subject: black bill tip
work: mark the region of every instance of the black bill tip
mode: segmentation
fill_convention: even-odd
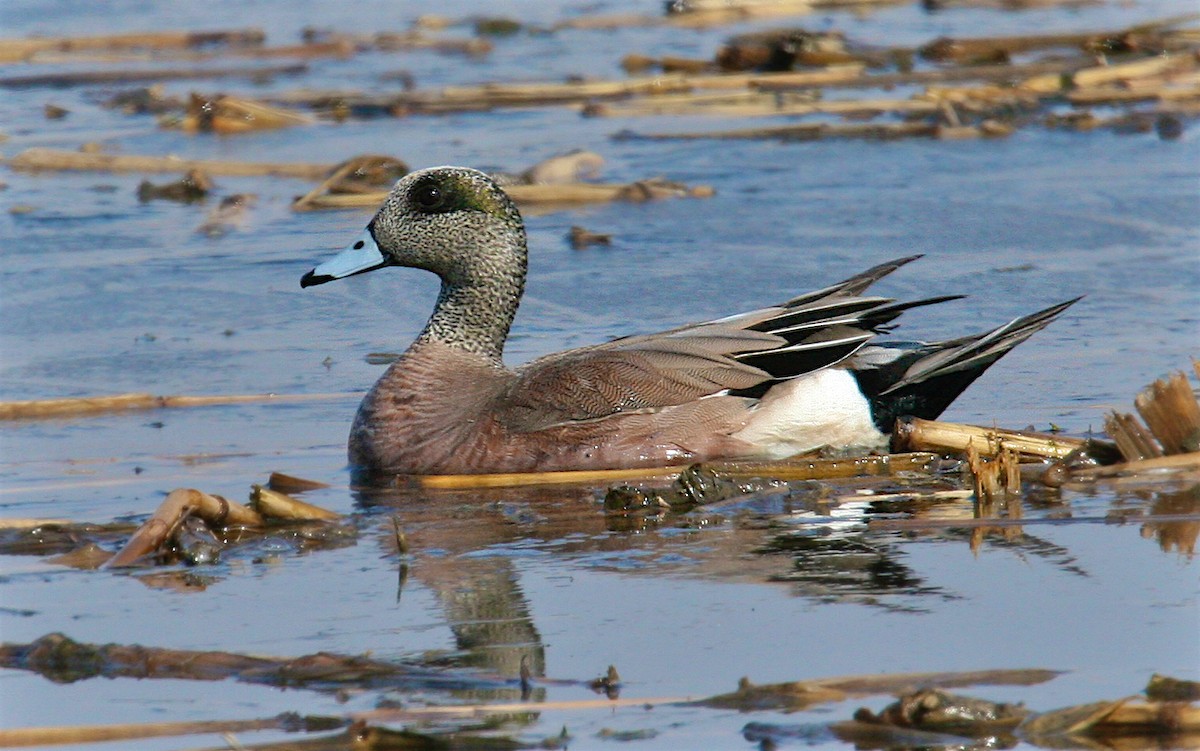
[[[336,277],[328,275],[316,275],[315,270],[311,270],[301,277],[300,284],[301,288],[305,288],[333,281]]]

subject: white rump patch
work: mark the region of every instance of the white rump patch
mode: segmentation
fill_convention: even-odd
[[[777,459],[827,446],[832,448],[877,447],[885,443],[885,437],[872,422],[869,403],[851,373],[841,369],[827,368],[814,373],[787,381],[773,387],[754,410],[744,428],[732,436],[758,447],[764,456]]]

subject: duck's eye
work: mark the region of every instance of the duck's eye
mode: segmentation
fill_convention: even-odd
[[[436,211],[444,207],[446,200],[445,193],[436,185],[427,183],[416,188],[413,194],[413,200],[418,207],[426,211]]]

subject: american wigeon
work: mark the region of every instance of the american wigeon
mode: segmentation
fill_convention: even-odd
[[[527,265],[526,235],[520,213],[503,190],[483,172],[446,166],[415,172],[401,179],[362,235],[343,252],[304,275],[300,285],[307,287],[388,266],[408,266],[432,271],[441,278],[441,291],[425,329],[364,397],[349,436],[349,458],[357,470],[368,473],[445,474],[660,466],[717,458],[779,458],[820,447],[874,447],[881,444],[898,414],[935,418],[992,363],[1050,322],[1075,301],[1064,302],[982,334],[936,343],[894,342],[878,335],[906,309],[952,299],[940,297],[903,303],[862,294],[869,285],[919,256],[884,263],[838,283],[770,307],[648,335],[638,335],[546,356],[512,370],[504,365],[501,354],[524,288]]]

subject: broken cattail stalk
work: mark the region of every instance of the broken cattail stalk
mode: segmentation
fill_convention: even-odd
[[[243,505],[193,489],[178,489],[171,492],[151,517],[133,535],[124,547],[104,564],[102,568],[117,568],[130,566],[143,557],[159,549],[168,538],[179,522],[188,515],[194,514],[214,527],[237,525],[259,527],[264,522],[258,513]]]
[[[1114,440],[1123,458],[1127,461],[1135,461],[1162,456],[1163,452],[1150,432],[1131,414],[1112,411],[1105,418],[1105,432]]]
[[[975,517],[980,518],[990,517],[994,501],[999,496],[1000,484],[998,466],[998,462],[988,462],[981,458],[978,450],[974,444],[969,444],[965,450],[968,466],[972,477],[975,500]]]
[[[985,518],[993,515],[995,502],[1003,497],[1007,499],[1019,494],[1021,480],[1019,456],[1009,447],[1004,447],[990,460],[982,456],[974,443],[967,445],[966,452],[967,464],[972,475],[975,500],[975,517]]]
[[[1179,734],[1191,734],[1200,732],[1200,707],[1178,702],[1151,702],[1131,700],[1126,700],[1121,702],[1095,724],[1094,729],[1107,735],[1157,735],[1168,729],[1172,735]]]
[[[1182,372],[1178,372],[1165,379],[1158,379],[1135,397],[1135,406],[1164,451],[1167,455],[1200,451],[1200,406],[1187,378]]]
[[[330,521],[340,519],[340,514],[291,497],[283,493],[255,484],[252,488],[249,507],[265,518],[294,521],[299,520],[307,520]]]
[[[322,394],[294,394],[290,395],[270,394],[200,396],[157,396],[145,393],[129,393],[110,396],[0,402],[0,420],[60,418],[112,412],[166,408],[212,406],[273,401],[284,402],[319,400],[358,396],[350,393]]]
[[[1003,475],[1005,489],[1010,498],[1019,498],[1020,494],[1022,476],[1020,459],[1018,454],[1009,447],[1000,454],[1000,464]]]
[[[186,172],[190,170],[200,170],[212,175],[235,176],[265,176],[288,177],[310,180],[321,179],[333,168],[334,164],[266,163],[184,159],[174,156],[143,156],[90,153],[35,147],[28,149],[5,161],[11,169],[26,171],[170,172]]]
[[[331,487],[326,483],[293,476],[278,472],[272,472],[269,477],[267,486],[272,490],[284,493],[298,493]]]
[[[898,420],[893,435],[893,450],[966,452],[972,446],[982,457],[994,457],[1006,448],[1022,455],[1049,458],[1062,458],[1074,451],[1085,447],[1087,442],[1081,439],[1028,431],[1015,431],[907,417]]]

